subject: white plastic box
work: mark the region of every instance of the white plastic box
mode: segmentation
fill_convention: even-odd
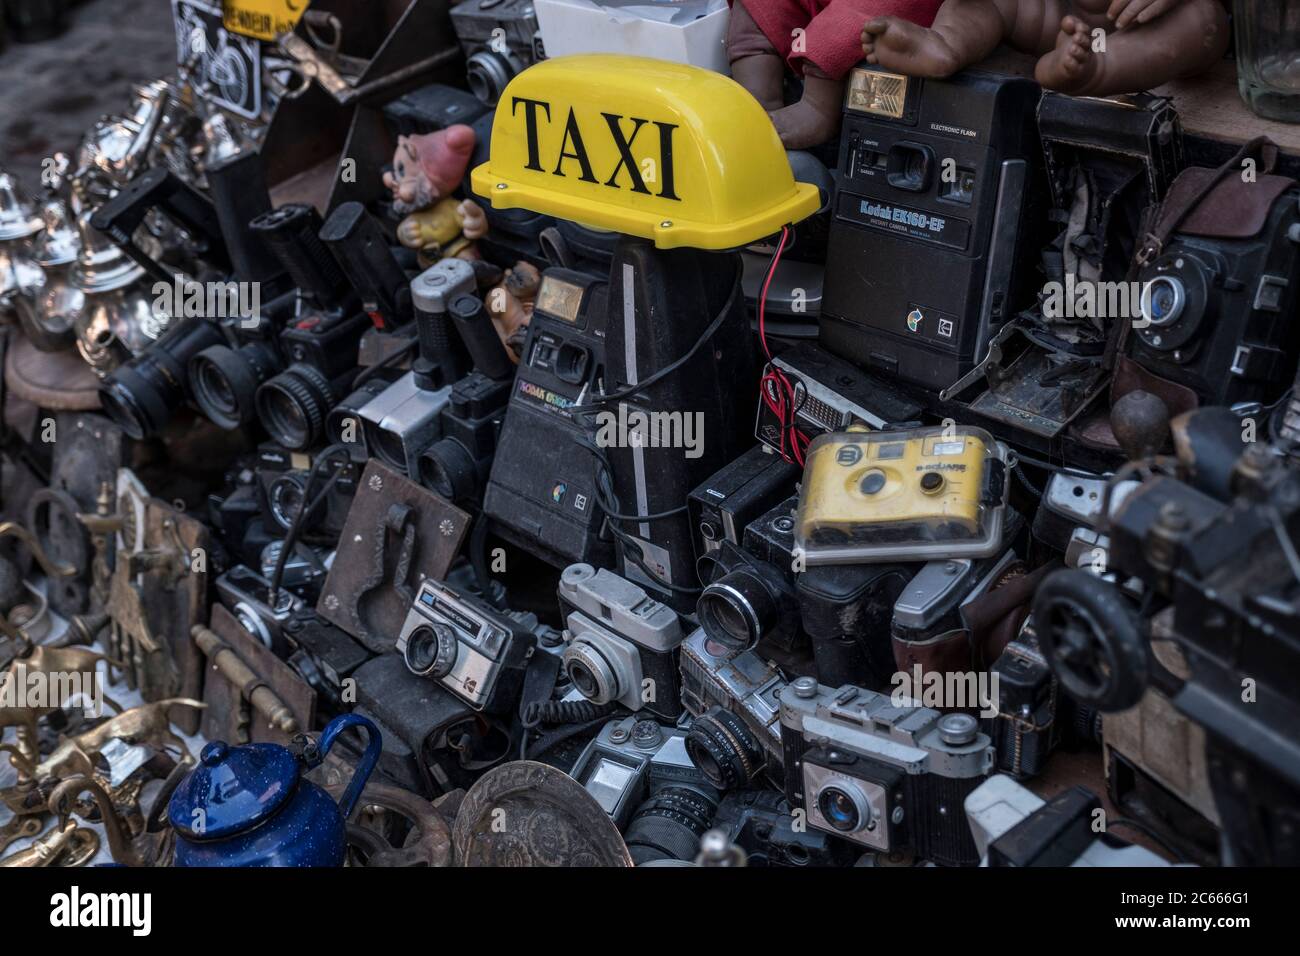
[[[643,56],[706,68],[730,75],[725,42],[730,9],[724,0],[710,0],[696,4],[661,2],[601,4],[587,0],[533,0],[544,48],[548,57],[587,53],[613,53]],[[703,14],[689,19],[690,7],[697,7]]]

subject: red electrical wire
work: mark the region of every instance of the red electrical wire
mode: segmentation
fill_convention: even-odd
[[[780,425],[780,453],[784,460],[803,467],[805,452],[811,439],[797,428],[794,388],[786,375],[772,364],[772,355],[766,339],[765,318],[766,302],[770,285],[789,237],[789,226],[783,228],[764,282],[758,302],[758,318],[760,341],[769,366],[760,383],[761,397],[765,404],[775,415]]]

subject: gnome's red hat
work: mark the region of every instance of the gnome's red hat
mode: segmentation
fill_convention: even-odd
[[[446,196],[458,188],[462,180],[476,144],[476,137],[473,128],[459,123],[433,133],[409,137],[419,157],[421,166],[440,196]]]

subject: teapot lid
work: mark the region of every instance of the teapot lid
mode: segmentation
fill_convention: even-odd
[[[233,747],[217,740],[205,746],[200,755],[199,765],[183,780],[169,802],[168,817],[173,828],[185,837],[196,840],[218,839],[254,827],[276,812],[293,795],[300,773],[300,764],[290,750],[277,744],[257,743]]]

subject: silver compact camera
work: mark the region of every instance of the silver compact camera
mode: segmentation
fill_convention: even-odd
[[[503,712],[512,708],[519,697],[527,664],[537,642],[533,630],[443,583],[425,580],[421,586],[401,630],[396,646],[411,673],[436,681],[478,711]]]
[[[966,713],[943,714],[930,708],[895,705],[890,696],[847,685],[834,690],[806,677],[795,680],[780,693],[780,721],[786,771],[786,792],[791,806],[805,808],[808,825],[886,854],[907,854],[943,865],[976,865],[980,858],[963,810],[964,800],[992,771],[995,754],[989,737],[979,731],[978,720]]]
[[[695,719],[685,741],[688,754],[713,785],[724,790],[750,785],[766,769],[778,783],[783,779],[782,764],[783,757],[779,721],[780,695],[787,682],[777,667],[766,661],[751,648],[740,652],[711,640],[703,629],[697,629],[684,640],[680,654],[683,705]]]
[[[641,587],[612,572],[585,564],[572,564],[562,572],[558,594],[566,615],[566,645],[561,666],[576,690],[596,704],[618,703],[633,711],[652,713],[672,722],[682,713],[677,652],[684,636],[676,611],[650,597]]]

